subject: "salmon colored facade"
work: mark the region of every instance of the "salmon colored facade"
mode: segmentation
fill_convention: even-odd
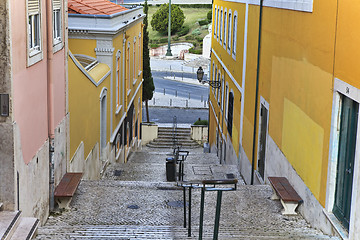
[[[65,28],[66,24],[65,6],[63,1],[51,0],[33,0],[23,1],[13,0],[11,1],[3,1],[2,8],[5,12],[2,16],[4,39],[2,43],[3,61],[7,63],[1,66],[4,78],[1,84],[0,94],[9,95],[9,101],[2,101],[2,110],[5,104],[9,106],[9,111],[0,117],[1,132],[2,137],[0,155],[1,174],[0,185],[0,202],[4,203],[5,210],[21,210],[23,215],[39,218],[43,224],[48,215],[53,203],[52,191],[66,172],[67,142],[67,136],[66,131],[68,122],[67,113],[66,94],[67,90],[66,49],[67,45]]]
[[[359,92],[360,82],[357,78],[359,69],[355,66],[360,55],[358,47],[360,31],[353,27],[359,16],[360,4],[346,0],[330,1],[310,1],[264,0],[261,14],[259,1],[246,0],[232,1],[215,0],[213,4],[212,48],[210,78],[222,81],[220,90],[210,90],[210,142],[212,151],[217,151],[222,163],[237,164],[247,183],[263,184],[268,182],[267,176],[286,176],[305,202],[297,210],[314,226],[329,234],[334,233],[350,239],[358,239],[360,235],[355,229],[360,220],[360,199],[358,194],[360,147],[358,137],[358,128]],[[259,44],[259,32],[262,38]],[[258,89],[255,87],[258,78]],[[262,22],[259,30],[260,18]]]

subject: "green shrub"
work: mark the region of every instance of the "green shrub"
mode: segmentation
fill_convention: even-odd
[[[193,124],[196,125],[204,125],[208,126],[208,120],[201,120],[200,118]]]
[[[186,37],[185,35],[185,40],[193,40],[194,38],[194,36],[188,35]]]
[[[202,50],[200,49],[196,49],[192,47],[192,48],[189,49],[189,52],[195,54],[202,54]]]
[[[207,19],[202,20],[198,21],[198,22],[200,26],[207,25],[209,23]]]
[[[188,26],[182,26],[178,32],[177,33],[178,36],[180,37],[185,35],[189,33],[190,29]]]
[[[165,35],[168,31],[169,4],[162,4],[158,10],[153,14],[151,22],[152,29],[159,32]],[[171,29],[172,33],[174,33],[178,31],[182,26],[184,22],[185,18],[185,16],[183,12],[180,8],[180,7],[172,3],[171,8]]]
[[[212,20],[212,10],[210,10],[207,14],[207,18],[208,22],[211,22]]]
[[[168,38],[161,38],[160,41],[160,43],[164,43],[168,42]]]
[[[197,46],[197,42],[193,42],[193,47],[196,47]]]
[[[195,38],[198,42],[202,43],[203,39],[202,37],[195,37]]]
[[[175,36],[171,39],[173,39],[173,41],[178,41],[179,40],[179,36]]]
[[[194,29],[191,34],[194,35],[200,35],[201,33],[199,28],[195,29]]]
[[[158,48],[160,46],[158,44],[152,43],[151,45],[150,43],[150,48]]]

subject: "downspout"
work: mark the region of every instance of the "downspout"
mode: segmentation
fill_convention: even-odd
[[[261,32],[262,22],[263,4],[263,0],[260,0],[260,8],[259,17],[258,44],[257,63],[257,67],[256,84],[255,103],[254,120],[253,139],[252,157],[252,161],[251,180],[251,185],[255,184],[254,183],[254,179],[255,161],[255,150],[256,138],[257,120],[258,102],[259,82],[260,65],[261,49]]]
[[[48,127],[49,149],[49,197],[50,211],[54,211],[54,188],[55,190],[54,181],[54,95],[53,91],[54,89],[53,82],[53,69],[52,65],[53,57],[53,49],[52,42],[53,44],[52,37],[53,39],[52,30],[53,32],[52,25],[52,7],[51,0],[46,0],[46,29],[47,33],[46,37],[47,49],[47,95],[48,123]]]

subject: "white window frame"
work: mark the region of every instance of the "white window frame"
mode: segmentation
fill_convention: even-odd
[[[126,65],[127,63],[126,69],[127,67],[125,75],[127,75],[126,78],[127,76],[126,82],[127,80],[127,97],[130,94],[131,90],[130,83],[131,85],[131,72],[130,55],[130,48],[131,44],[129,40],[128,43],[126,55]]]
[[[238,19],[238,15],[237,11],[234,12],[233,23],[233,31],[232,38],[233,36],[232,47],[232,56],[235,60],[236,58],[236,52],[237,36],[237,27]]]
[[[28,67],[42,60],[43,59],[42,42],[42,31],[41,16],[42,18],[41,11],[41,0],[28,0],[27,3],[27,59],[27,65]]]
[[[216,25],[217,27],[217,16],[216,18],[217,14],[217,6],[215,5],[214,11],[215,9],[214,14],[213,22],[214,24],[213,30],[214,29],[213,37],[216,38],[217,30]]]
[[[225,8],[224,12],[224,16],[223,23],[224,21],[223,35],[222,33],[223,37],[223,46],[225,49],[226,51],[227,39],[227,16],[228,18],[227,13],[227,8]]]
[[[217,19],[216,26],[216,37],[218,42],[219,40],[219,19],[220,7],[218,7],[217,12],[217,16],[216,21]]]
[[[142,55],[141,42],[142,44],[141,38],[142,36],[140,31],[139,35],[138,48],[139,53],[138,54],[139,58],[138,59],[138,76],[140,76],[142,71]]]
[[[122,107],[120,100],[121,90],[121,75],[122,77],[121,70],[121,52],[119,49],[116,54],[116,110],[115,114],[117,115],[120,111]]]
[[[215,67],[215,63],[213,60],[213,66],[212,64],[213,71],[212,72],[212,76],[211,80],[214,81],[216,80],[216,74]],[[211,87],[213,94],[214,92],[214,87]]]
[[[220,88],[217,88],[217,103],[220,108]],[[221,77],[222,75],[220,70],[219,68],[218,75],[218,81],[221,81]]]
[[[228,100],[229,90],[229,86],[228,82],[226,82],[225,87],[225,114],[224,112],[225,119],[226,121],[225,122],[227,126],[227,121],[228,115],[227,117],[228,111]]]
[[[62,21],[63,11],[62,2],[64,1],[58,0],[52,0],[52,7],[53,19],[52,17],[53,25],[53,51],[54,53],[62,49],[63,48],[62,33]]]
[[[137,58],[136,60],[136,36],[134,37],[133,46],[133,85],[135,85],[137,81],[137,76],[138,74],[136,72],[137,68],[136,67]]]
[[[223,9],[221,6],[220,17],[220,22],[219,26],[220,24],[219,32],[220,38],[219,36],[220,40],[219,39],[220,43],[221,45],[222,43],[223,35],[222,37],[223,31],[222,32],[223,26]]]
[[[228,42],[227,47],[227,51],[230,55],[231,52],[232,38],[231,39],[232,35],[232,13],[231,9],[229,9],[228,18],[227,36],[227,42]]]

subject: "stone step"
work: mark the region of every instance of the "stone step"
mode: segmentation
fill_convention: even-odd
[[[173,144],[167,144],[169,145],[164,144],[160,144],[149,142],[151,143],[146,144],[147,147],[154,148],[165,148],[163,149],[167,148],[169,149],[173,148]],[[193,144],[195,145],[183,145],[180,147],[185,148],[195,148],[202,147],[198,144]]]
[[[173,132],[174,130],[174,128],[170,127],[158,127],[158,131]],[[189,132],[189,133],[191,132],[191,128],[176,128],[176,131],[179,132],[187,132],[185,133]]]
[[[189,136],[190,138],[191,134],[192,133],[177,132],[176,133],[170,132],[158,132],[158,136]]]
[[[11,240],[27,240],[32,239],[35,237],[39,224],[39,220],[35,218],[29,217],[22,217],[20,220],[20,222],[13,235],[11,238]]]
[[[170,146],[171,149],[174,145],[175,144],[171,141],[157,141],[155,138],[155,140],[150,142],[150,143],[148,144],[153,145]],[[200,145],[194,141],[182,142],[184,141],[175,141],[176,145],[181,145],[179,146],[184,147],[193,146],[200,147]]]
[[[172,134],[158,134],[158,138],[167,138],[171,139],[175,137],[175,138],[180,139],[178,138],[183,138],[187,139],[186,138],[190,139],[191,137],[191,135],[185,134],[178,134],[175,136]]]
[[[190,143],[194,143],[194,141],[190,139],[176,139],[175,141],[178,145],[179,143],[181,144]],[[154,139],[153,142],[160,142],[173,143],[175,142],[171,139],[157,138],[158,139]]]
[[[73,226],[58,226],[40,227],[38,232],[39,240],[41,236],[51,237],[51,239],[135,239],[198,239],[198,226],[193,226],[191,237],[188,237],[187,233],[187,229],[180,226],[150,226],[128,225],[77,225]],[[272,240],[279,239],[283,240],[294,239],[338,239],[324,235],[317,231],[309,229],[305,230],[300,229],[296,229],[292,231],[283,231],[276,229],[258,229],[251,227],[247,228],[225,227],[220,226],[219,233],[219,239],[229,240],[232,239],[267,239]],[[213,225],[205,226],[204,227],[203,239],[213,239]]]
[[[8,211],[1,211],[0,214],[0,239],[3,240],[9,240],[13,234],[18,225],[20,221],[19,221],[21,217],[21,211],[10,212]]]

